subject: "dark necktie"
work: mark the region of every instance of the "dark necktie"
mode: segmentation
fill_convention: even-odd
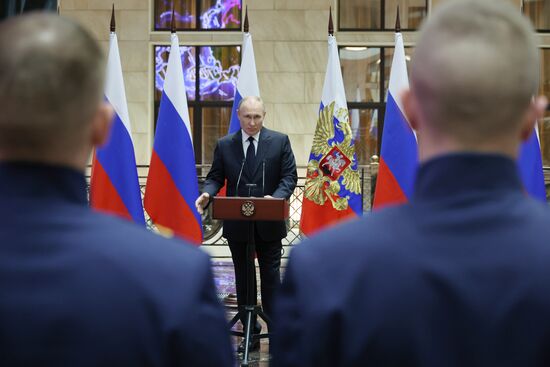
[[[246,164],[249,174],[252,174],[255,166],[255,155],[254,138],[251,136],[247,139],[249,143],[246,153]]]

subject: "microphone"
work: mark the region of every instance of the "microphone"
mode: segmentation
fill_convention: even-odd
[[[262,162],[263,165],[262,170],[262,196],[265,196],[265,158]]]
[[[236,191],[235,195],[236,197],[239,196],[238,191],[239,185],[241,178],[244,167],[246,160],[246,158],[243,158],[241,166],[239,173],[237,182],[236,187]]]
[[[257,185],[253,183],[249,183],[245,185],[248,187],[248,197],[252,197],[252,192],[251,190],[257,186]]]

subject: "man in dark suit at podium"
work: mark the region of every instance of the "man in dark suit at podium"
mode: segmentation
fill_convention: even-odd
[[[204,185],[203,192],[196,202],[197,209],[201,213],[212,197],[217,194],[227,180],[226,192],[228,197],[241,196],[271,197],[289,199],[297,183],[297,174],[295,161],[288,136],[262,127],[266,112],[263,101],[257,96],[247,96],[240,101],[238,112],[241,128],[238,132],[225,136],[218,141],[214,153],[213,163]],[[255,228],[256,252],[260,268],[262,308],[269,317],[272,313],[273,293],[280,283],[280,269],[282,245],[281,241],[287,234],[285,221],[254,222]],[[228,241],[234,263],[238,304],[244,306],[246,299],[246,251],[248,231],[248,223],[244,221],[226,221],[223,226],[223,235]],[[255,271],[254,274],[254,288],[252,294],[256,295]],[[256,333],[260,331],[256,324]],[[254,343],[254,348],[260,344]]]
[[[181,241],[166,239],[126,221],[94,212],[88,206],[84,172],[93,146],[101,145],[108,138],[113,110],[103,101],[104,57],[99,45],[78,25],[59,16],[36,13],[9,18],[0,25],[0,366],[208,366],[212,367],[233,366],[231,346],[223,310],[216,296],[208,255]]]
[[[542,118],[547,102],[545,97],[534,98],[539,82],[539,55],[531,27],[517,8],[506,1],[469,0],[448,2],[438,6],[423,26],[412,62],[410,91],[403,93],[403,105],[408,121],[417,132],[420,162],[413,196],[409,204],[379,211],[362,219],[328,231],[297,246],[291,254],[284,281],[276,300],[273,367],[408,366],[412,367],[515,366],[550,366],[550,213],[547,206],[529,197],[523,189],[515,159],[521,143],[531,136],[537,118]]]

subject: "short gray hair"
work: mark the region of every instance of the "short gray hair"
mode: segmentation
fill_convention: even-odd
[[[89,122],[98,108],[102,100],[104,76],[104,57],[99,45],[83,28],[72,21],[51,13],[30,13],[26,15],[14,17],[0,23],[0,151],[6,156],[39,156],[56,150],[65,149],[69,155],[82,144]]]
[[[240,110],[242,104],[250,100],[253,100],[260,103],[262,106],[264,112],[266,112],[265,105],[262,99],[258,96],[246,96],[240,100],[238,106],[237,110]]]
[[[505,1],[476,0],[446,2],[438,7],[423,26],[412,62],[411,89],[418,97],[420,108],[427,121],[438,130],[463,142],[475,143],[508,134],[519,129],[520,121],[538,87],[539,74],[539,58],[530,23],[520,14],[520,10]]]

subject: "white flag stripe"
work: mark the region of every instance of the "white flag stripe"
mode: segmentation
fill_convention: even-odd
[[[190,124],[190,120],[188,112],[187,98],[185,88],[183,72],[179,47],[179,41],[176,33],[171,33],[171,47],[169,56],[167,69],[165,75],[169,75],[171,77],[164,80],[164,91],[165,93],[184,122],[188,134],[192,143],[192,137]]]
[[[124,84],[120,58],[116,33],[111,32],[110,37],[110,42],[106,73],[105,96],[123,123],[131,138],[131,128],[128,110]]]
[[[402,92],[409,89],[409,83],[404,46],[401,33],[395,33],[395,44],[394,53],[391,66],[388,93],[392,96],[405,119],[410,127],[410,124],[404,110],[401,97]],[[416,132],[411,128],[413,133],[416,140],[417,140]]]
[[[347,110],[347,104],[346,102],[344,85],[341,73],[341,69],[336,40],[334,36],[329,35],[328,40],[328,56],[327,69],[326,71],[321,100],[324,106],[325,106],[335,101],[335,108],[343,108]]]
[[[360,123],[360,114],[359,109],[353,109],[351,113],[351,123],[352,135],[354,139],[356,139],[358,135]],[[356,89],[356,102],[361,102],[361,95],[359,86],[357,86]]]
[[[395,46],[393,59],[391,68],[388,93],[390,93],[402,112],[404,111],[401,99],[401,92],[409,89],[406,60],[405,55],[403,41],[401,33],[395,33]]]
[[[257,73],[254,55],[251,33],[245,33],[243,37],[242,56],[242,61],[239,75],[237,83],[237,89],[242,97],[251,96],[260,96],[259,86],[257,78]]]

